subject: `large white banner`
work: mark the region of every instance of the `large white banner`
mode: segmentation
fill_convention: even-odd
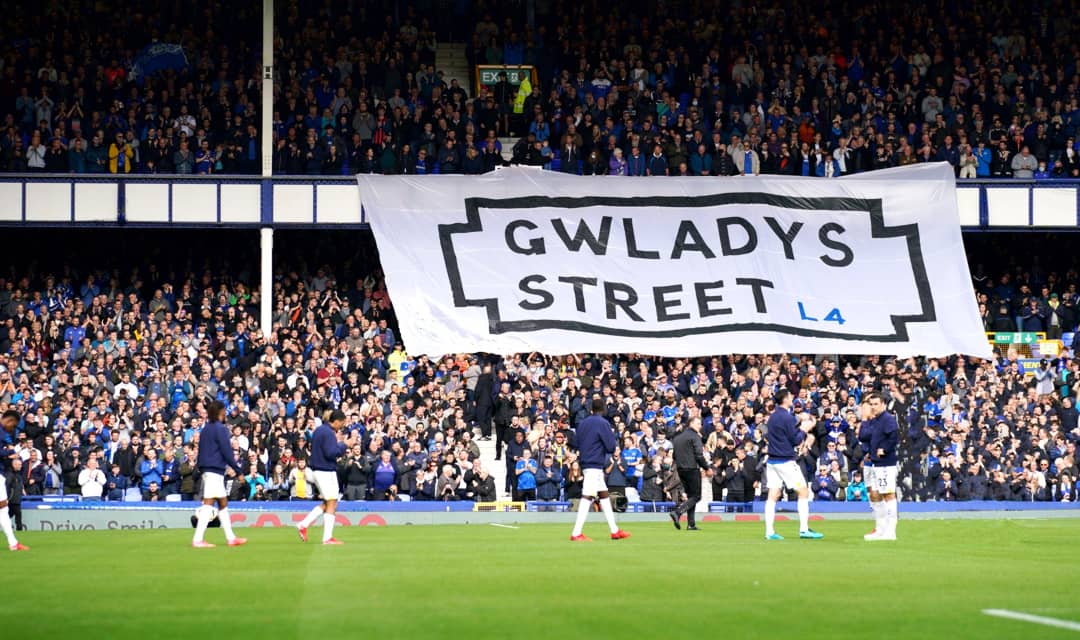
[[[666,356],[692,356],[735,353],[820,353],[904,355],[992,355],[978,315],[961,237],[953,173],[947,164],[932,164],[874,172],[841,179],[812,179],[770,176],[734,178],[665,178],[581,177],[524,169],[509,169],[482,176],[359,176],[360,199],[374,231],[404,341],[412,354],[541,352],[552,354],[583,352],[627,352]]]

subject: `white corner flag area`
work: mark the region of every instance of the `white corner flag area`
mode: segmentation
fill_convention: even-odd
[[[874,172],[835,180],[764,176],[733,179],[588,177],[512,169],[479,176],[358,176],[361,203],[373,228],[403,336],[414,354],[437,355],[454,352],[632,352],[663,356],[696,356],[723,353],[807,353],[992,356],[979,318],[961,237],[953,173],[947,164],[930,164]]]

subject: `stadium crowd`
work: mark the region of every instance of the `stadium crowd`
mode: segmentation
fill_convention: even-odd
[[[275,273],[273,327],[257,327],[259,292],[252,289],[250,274],[200,249],[158,256],[135,268],[46,267],[32,260],[9,265],[0,279],[0,412],[14,407],[24,416],[14,440],[7,487],[13,498],[77,493],[87,499],[190,499],[200,482],[193,463],[209,400],[225,402],[235,453],[247,470],[227,480],[232,500],[313,499],[309,434],[330,409],[341,409],[360,442],[340,463],[341,483],[346,500],[494,500],[508,493],[521,500],[571,500],[580,497],[582,474],[576,460],[574,429],[595,394],[605,400],[621,446],[606,471],[612,492],[645,502],[676,500],[682,488],[672,466],[671,438],[693,418],[702,419],[715,499],[741,503],[763,497],[763,428],[778,388],[796,394],[795,411],[816,416],[815,441],[799,458],[817,500],[866,500],[857,414],[861,397],[873,389],[883,392],[902,426],[900,488],[904,500],[1076,501],[1080,360],[1064,356],[1025,372],[1014,351],[997,363],[958,357],[938,359],[845,358],[756,355],[679,359],[581,354],[572,356],[457,354],[437,358],[413,357],[394,330],[395,312],[374,259],[346,259],[292,245],[293,263]],[[1025,295],[1043,305],[1057,298],[1076,304],[1077,271],[1045,271],[1037,267],[995,280],[975,275],[976,291],[997,303]],[[497,487],[481,460],[478,439],[493,437],[510,486]],[[238,247],[231,259],[246,260]]]
[[[843,4],[832,10],[771,0],[744,5],[709,0],[617,3],[535,0],[532,15],[516,2],[305,2],[278,2],[275,42],[274,173],[332,175],[363,173],[483,173],[504,162],[500,138],[515,137],[511,162],[577,173],[639,176],[785,174],[829,177],[926,161],[949,161],[959,177],[1080,178],[1077,30],[1070,3],[1015,4],[998,0],[971,5],[932,2]],[[260,2],[223,3],[192,14],[183,3],[71,0],[61,3],[30,3],[11,16],[0,54],[0,172],[248,174],[259,172]],[[462,86],[435,68],[436,41],[450,37],[467,40],[468,64],[533,65],[539,81],[518,88],[504,78],[492,86]],[[188,67],[137,74],[141,50],[150,43],[180,43],[187,53]],[[476,26],[467,33],[449,32],[461,24]]]

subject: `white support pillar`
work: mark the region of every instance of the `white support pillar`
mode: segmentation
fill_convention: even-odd
[[[273,107],[274,101],[273,90],[274,80],[273,76],[274,62],[273,40],[274,28],[274,0],[263,0],[263,19],[262,86],[261,119],[261,137],[262,177],[267,178],[272,176],[273,150]]]
[[[262,221],[264,226],[260,230],[260,329],[268,341],[272,330],[273,292],[273,254],[274,234],[272,224],[272,186],[269,182],[272,177],[273,165],[273,155],[274,53],[273,48],[274,26],[274,0],[263,0],[263,27],[261,124],[262,186]]]
[[[264,336],[269,339],[272,328],[273,293],[273,259],[274,231],[272,227],[262,227],[260,231],[260,319],[260,327]]]

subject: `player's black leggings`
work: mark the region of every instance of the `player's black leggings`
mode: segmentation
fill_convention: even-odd
[[[695,511],[697,503],[700,501],[702,493],[701,484],[701,476],[698,468],[689,469],[679,468],[678,473],[686,495],[686,499],[677,507],[676,512],[677,515],[687,514],[687,526],[695,526]]]

